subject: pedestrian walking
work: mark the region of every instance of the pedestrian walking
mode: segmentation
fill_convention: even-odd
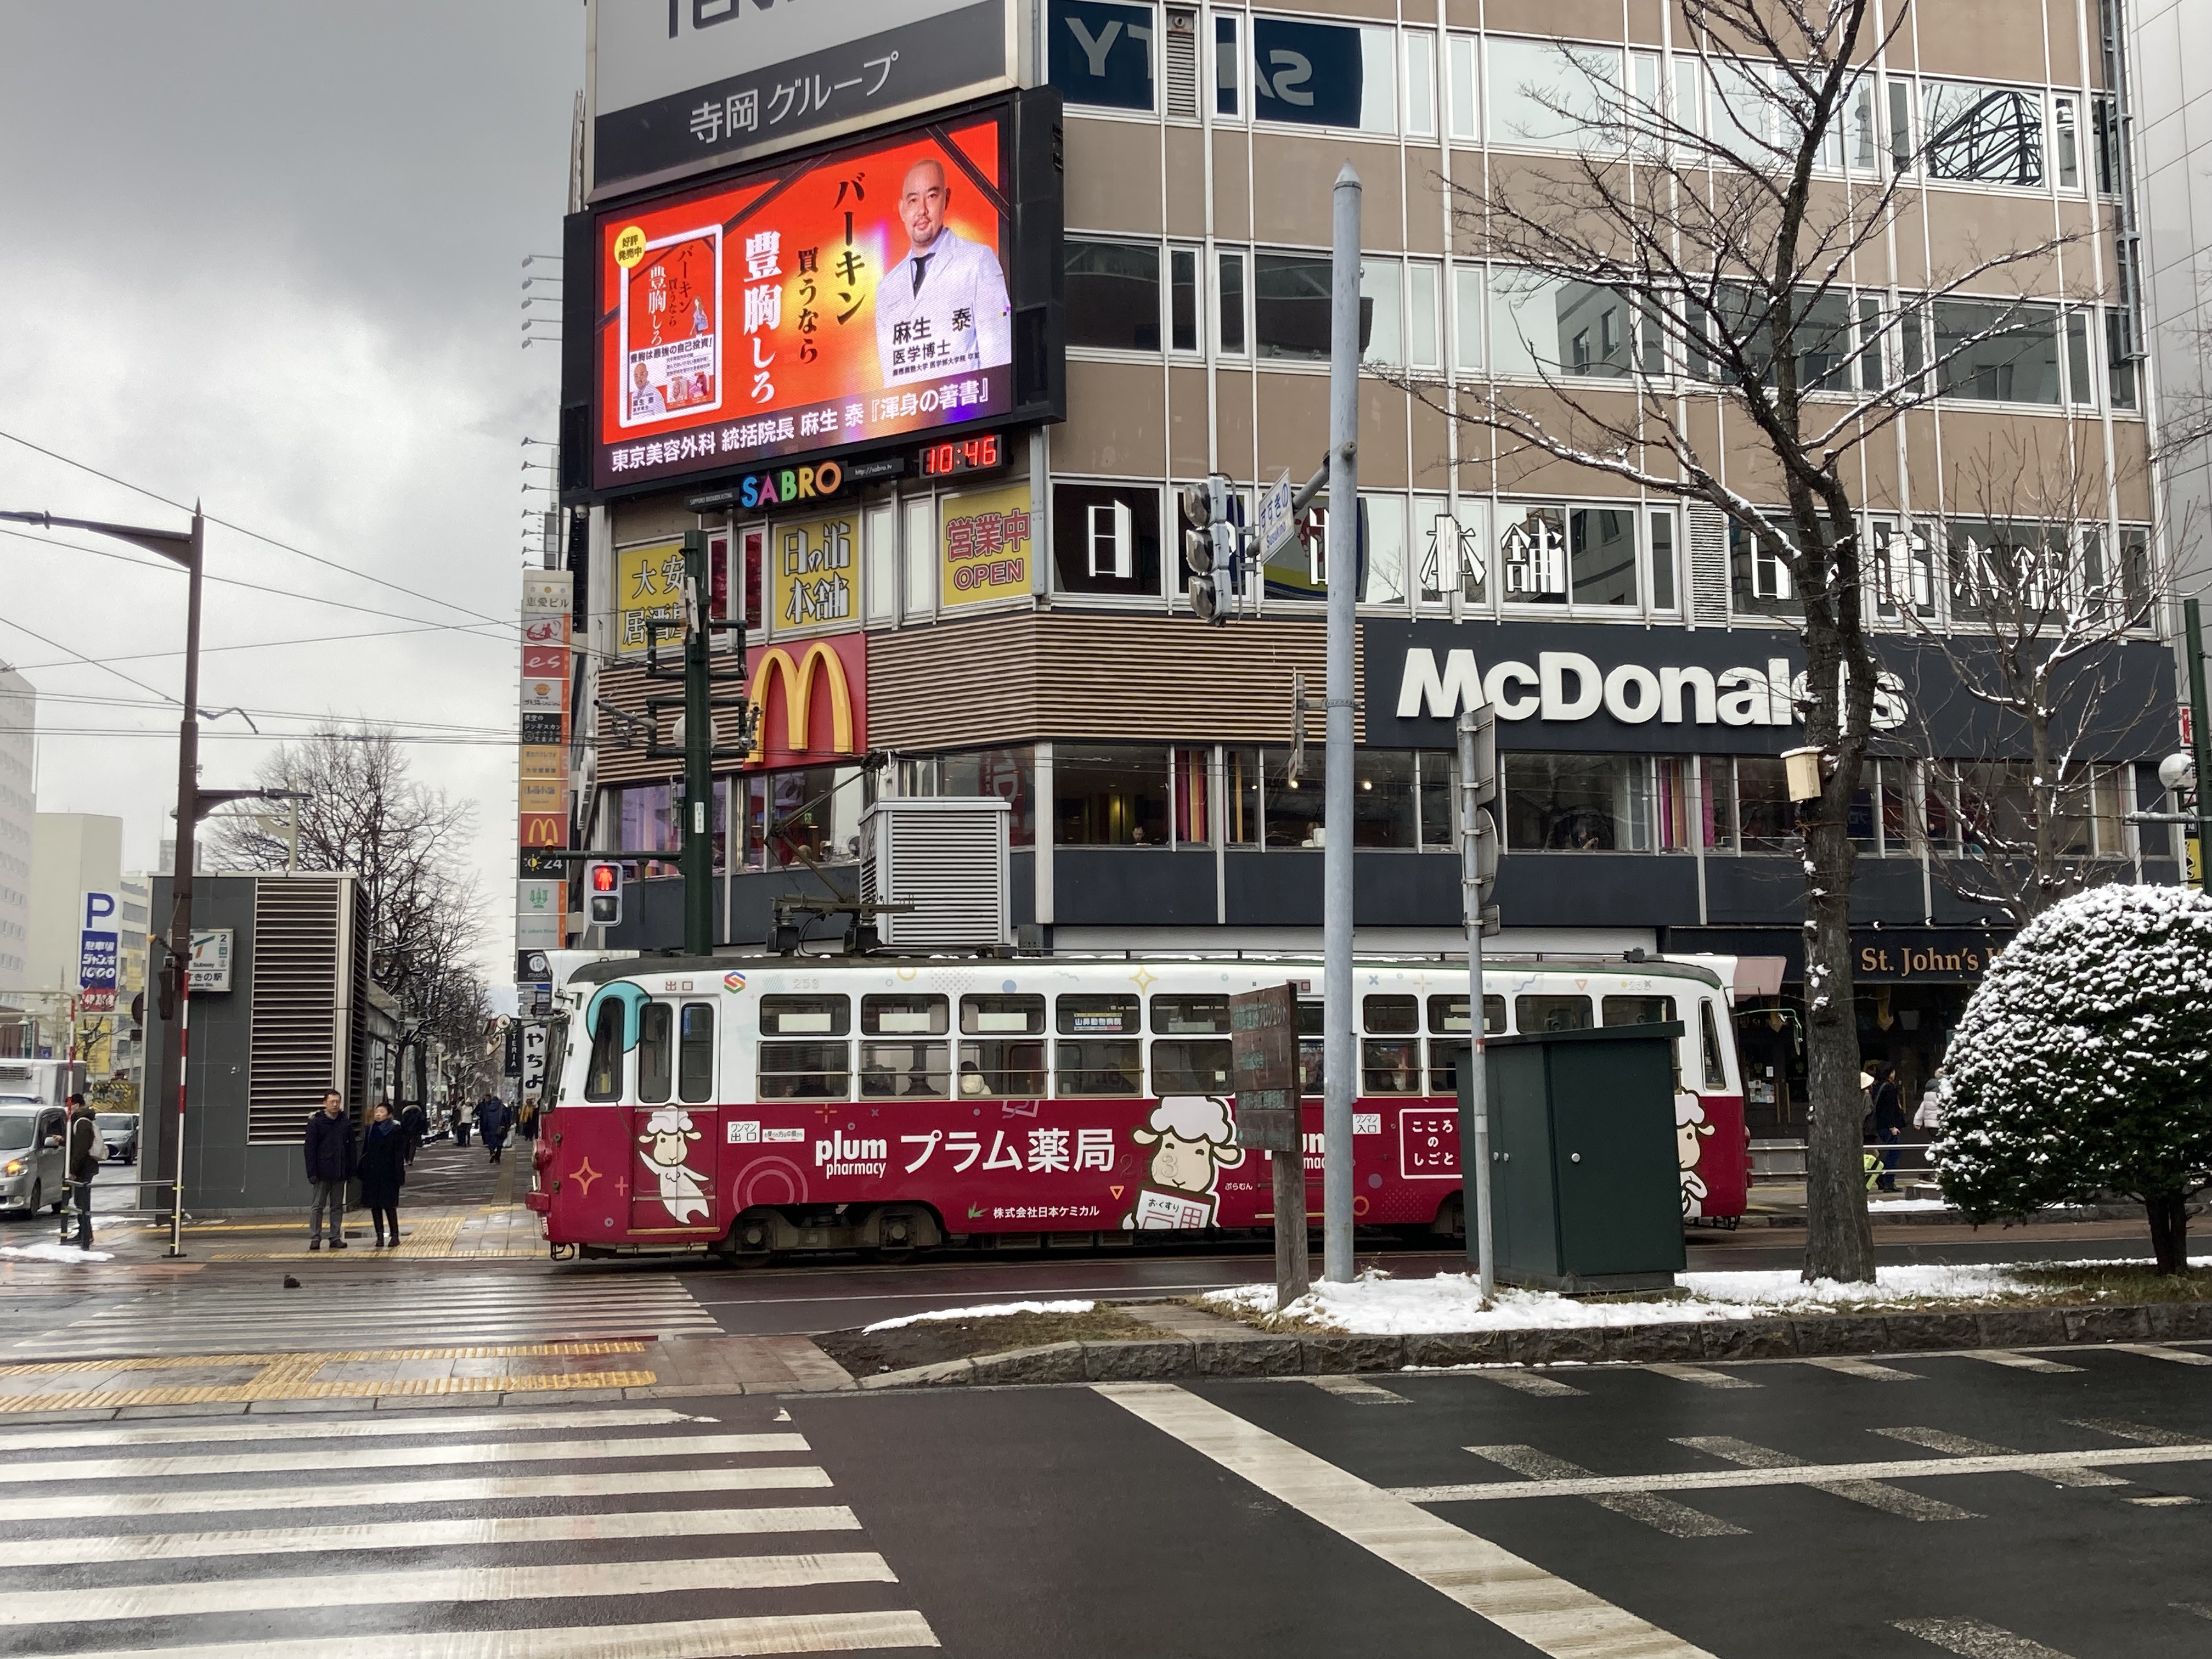
[[[404,1155],[405,1164],[410,1166],[428,1134],[428,1116],[420,1103],[410,1101],[399,1114],[399,1126],[404,1138]]]
[[[397,1247],[400,1239],[396,1209],[405,1172],[410,1139],[401,1121],[393,1118],[386,1106],[380,1103],[373,1109],[371,1121],[364,1131],[357,1164],[363,1203],[371,1212],[376,1231],[376,1248]]]
[[[307,1119],[305,1138],[306,1173],[314,1189],[310,1220],[309,1250],[319,1250],[322,1218],[327,1212],[331,1249],[344,1249],[343,1221],[347,1183],[356,1170],[356,1152],[350,1124],[347,1121],[339,1091],[327,1091],[320,1108]]]
[[[1896,1067],[1889,1061],[1879,1061],[1874,1067],[1875,1081],[1870,1093],[1875,1133],[1882,1171],[1876,1183],[1879,1191],[1894,1192],[1894,1177],[1901,1156],[1899,1147],[1910,1120],[1902,1105],[1901,1091],[1896,1081]]]
[[[92,1189],[105,1151],[92,1112],[82,1093],[71,1093],[67,1100],[70,1120],[65,1175],[75,1200],[77,1226],[75,1245],[88,1251],[93,1247]],[[71,1242],[64,1236],[64,1243]]]
[[[534,1144],[538,1134],[539,1106],[537,1098],[533,1096],[526,1097],[518,1111],[514,1128],[515,1134],[524,1141]]]
[[[510,1121],[508,1109],[504,1100],[495,1095],[488,1095],[478,1105],[477,1111],[477,1127],[488,1152],[490,1164],[500,1163]]]
[[[467,1146],[470,1130],[470,1118],[459,1102],[456,1101],[452,1109],[450,1122],[455,1145],[464,1149]]]

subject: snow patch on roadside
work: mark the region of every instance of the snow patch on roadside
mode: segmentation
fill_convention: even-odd
[[[864,1333],[877,1333],[902,1328],[919,1322],[1000,1316],[1024,1314],[1077,1315],[1091,1312],[1097,1304],[1088,1300],[1066,1300],[1062,1301],[1024,1301],[929,1311],[887,1320],[862,1327]]]
[[[75,1262],[90,1262],[106,1261],[113,1259],[112,1253],[84,1250],[55,1243],[42,1243],[27,1246],[0,1246],[0,1257],[16,1259]]]

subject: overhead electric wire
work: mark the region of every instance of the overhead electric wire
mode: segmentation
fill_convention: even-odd
[[[427,593],[336,562],[215,515],[203,514],[207,521],[313,562],[498,626],[508,626],[505,619],[492,617],[446,599]],[[182,503],[2,429],[0,437],[58,461],[185,513],[194,510]]]
[[[200,649],[203,657],[213,653],[399,637],[425,633],[455,631],[465,625],[427,623],[416,627],[326,636],[310,636],[247,641],[220,645],[203,645]],[[181,647],[162,651],[125,653],[100,659],[102,664],[157,659],[183,656]],[[53,667],[76,665],[72,661],[13,664],[18,672],[29,673]]]
[[[0,700],[13,698],[44,703],[132,708],[175,706],[175,699],[165,698],[155,703],[143,699],[125,699],[69,693],[0,691]],[[513,735],[501,727],[493,726],[367,716],[356,717],[361,724],[380,727],[418,729],[428,732],[500,736]],[[223,711],[274,719],[333,722],[343,718],[334,714],[243,707]]]
[[[68,646],[40,633],[12,617],[0,616],[0,623],[38,640],[51,648],[66,653],[82,663],[103,671],[161,700],[163,706],[181,707],[181,699],[162,692],[109,665],[76,652]]]

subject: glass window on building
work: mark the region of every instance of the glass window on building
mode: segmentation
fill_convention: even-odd
[[[2045,177],[2045,95],[2042,89],[1929,80],[1922,82],[1923,162],[1930,179],[1991,183],[2027,187],[2041,185]]]
[[[1234,745],[1223,750],[1226,819],[1224,828],[1225,845],[1233,846],[1257,846],[1261,842],[1261,751],[1255,746]]]
[[[1456,772],[1455,758],[1448,751],[1426,751],[1415,754],[1419,782],[1419,841],[1425,849],[1450,849],[1455,844],[1455,812],[1452,781]]]
[[[1614,380],[1627,378],[1638,369],[1656,376],[1664,369],[1663,338],[1656,319],[1644,314],[1629,297],[1611,288],[1567,281],[1513,267],[1492,267],[1489,279],[1492,365],[1495,374],[1536,378],[1564,375]]]
[[[1361,259],[1359,289],[1364,315],[1362,362],[1372,365],[1401,365],[1406,362],[1402,322],[1403,267],[1399,260],[1367,257]]]
[[[1176,845],[1210,845],[1213,838],[1210,803],[1209,777],[1211,750],[1199,747],[1179,747],[1172,750],[1174,837]]]
[[[1331,269],[1328,258],[1260,251],[1254,257],[1254,319],[1258,358],[1261,361],[1327,363],[1329,359]]]
[[[1413,751],[1362,748],[1354,749],[1353,818],[1354,845],[1360,848],[1413,849],[1419,845],[1416,766]]]
[[[2035,787],[2032,762],[1966,762],[1950,769],[1957,779],[1957,799],[1963,844],[1970,855],[1985,858],[2030,855],[2042,830],[2058,855],[2071,858],[2119,857],[2127,854],[2124,814],[2126,811],[2126,768],[2076,766],[2056,790]]]
[[[1047,13],[1048,78],[1069,103],[1146,112],[1154,108],[1152,44],[1154,7],[1117,0],[1050,0]]]
[[[1797,852],[1802,842],[1796,826],[1796,806],[1789,797],[1784,763],[1777,757],[1736,757],[1734,763],[1738,849],[1746,854]]]
[[[1235,118],[1242,112],[1239,39],[1240,20],[1234,15],[1217,15],[1214,20],[1214,59],[1215,116]]]
[[[1052,489],[1052,539],[1055,587],[1060,592],[1158,599],[1162,590],[1159,489],[1151,486],[1056,483]]]
[[[1156,244],[1067,238],[1063,247],[1067,343],[1071,346],[1156,353],[1161,345],[1160,249]]]
[[[866,803],[862,769],[857,766],[803,768],[750,777],[746,834],[748,867],[775,869],[805,867],[809,860],[819,863],[856,860],[859,855],[860,817]]]
[[[1170,750],[1164,746],[1065,744],[1056,746],[1054,755],[1054,840],[1057,844],[1076,846],[1167,846],[1170,842]]]
[[[1391,28],[1256,16],[1252,19],[1253,112],[1258,120],[1394,133],[1398,128],[1395,65],[1396,34]]]
[[[952,751],[934,755],[902,757],[898,763],[899,792],[912,796],[979,797],[997,795],[1009,803],[1009,842],[1013,847],[1035,844],[1035,765],[1033,747],[1023,745],[1007,748]]]
[[[1802,609],[1795,598],[1790,568],[1782,553],[1762,540],[1752,526],[1733,517],[1728,521],[1732,610],[1741,615],[1796,616]]]
[[[904,501],[902,509],[902,544],[903,605],[908,617],[926,617],[933,613],[936,605],[939,558],[936,534],[936,508],[933,496],[926,495]]]
[[[1632,508],[1571,507],[1566,513],[1572,598],[1575,604],[1635,606],[1638,602],[1638,555],[1637,543],[1637,512]]]
[[[669,862],[641,861],[632,868],[635,874],[646,877],[677,875],[683,839],[679,806],[680,787],[672,783],[626,786],[614,791],[616,830],[621,850],[665,851],[671,855]],[[731,779],[717,779],[714,787],[712,867],[719,873],[726,865]]]
[[[1608,125],[1617,130],[1622,58],[1620,50],[1491,35],[1485,40],[1488,62],[1486,97],[1490,142],[1495,144],[1577,148],[1598,141]]]
[[[1266,750],[1263,757],[1263,800],[1265,845],[1272,848],[1318,848],[1323,844],[1325,756],[1322,744],[1308,744],[1294,777],[1291,771],[1293,751],[1288,748]]]
[[[1651,851],[1650,762],[1643,757],[1514,751],[1502,757],[1504,789],[1506,847],[1519,850],[1627,852]]]
[[[2008,301],[1942,299],[1931,303],[1938,395],[1962,400],[2058,404],[2063,395],[2057,307]]]
[[[1413,508],[1411,544],[1416,557],[1420,600],[1424,606],[1446,608],[1455,590],[1465,604],[1481,605],[1486,598],[1485,502],[1463,499],[1454,512],[1446,496],[1414,496]]]

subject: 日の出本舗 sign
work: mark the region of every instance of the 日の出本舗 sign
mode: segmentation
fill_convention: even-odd
[[[1794,633],[1778,629],[1696,629],[1543,622],[1396,622],[1368,617],[1362,620],[1366,744],[1384,747],[1451,748],[1459,712],[1486,702],[1495,708],[1501,748],[1557,751],[1777,754],[1805,743],[1806,658]],[[2025,736],[1976,695],[1960,670],[1963,662],[1978,684],[1997,682],[1974,665],[1972,641],[1954,641],[1949,653],[1928,641],[1885,635],[1875,642],[1882,669],[1873,707],[1877,750],[1992,758],[2025,751]],[[2099,688],[2080,757],[2101,761],[2137,760],[2159,752],[2166,735],[2161,712],[2173,706],[2172,653],[2149,640],[2107,646],[2094,670]]]

